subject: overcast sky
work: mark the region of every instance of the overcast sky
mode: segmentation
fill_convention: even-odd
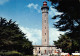
[[[7,20],[12,19],[14,22],[15,20],[17,24],[18,23],[21,30],[25,33],[27,37],[25,37],[29,39],[29,40],[33,42],[33,45],[41,45],[42,33],[42,19],[41,6],[44,4],[42,3],[46,0],[0,0],[0,17],[6,18]],[[57,12],[57,10],[52,8],[51,3],[47,1],[48,2],[49,10],[49,18],[48,16],[49,20],[49,38],[50,42],[49,40],[50,45],[53,45],[53,40],[58,40],[58,38],[59,34],[63,34],[63,32],[62,32],[56,31],[58,30],[53,27],[53,23],[54,23],[58,20],[56,20],[51,19],[54,15],[61,14]]]

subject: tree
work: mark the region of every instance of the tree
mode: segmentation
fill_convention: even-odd
[[[62,49],[63,52],[70,53],[70,54],[75,52],[75,49],[77,51],[79,47],[79,43],[76,41],[71,39],[66,35],[60,35],[59,39],[56,41],[54,41],[54,43],[57,47]]]
[[[27,39],[26,38],[25,34],[21,31],[16,23],[17,22],[12,22],[12,20],[7,21],[5,18],[0,17],[0,51],[4,51],[2,52],[9,51],[14,51],[14,50],[19,52],[23,54],[27,54],[26,55],[28,54],[29,55],[33,53],[33,49],[32,42],[31,42]],[[29,52],[29,50],[30,50],[30,51]]]
[[[79,42],[79,45],[80,43],[79,39],[80,41],[80,0],[48,0],[52,2],[53,8],[57,9],[59,13],[60,12],[64,13],[60,15],[56,15],[52,18],[55,19],[58,17],[58,18],[62,18],[54,24],[57,29],[58,27],[59,31],[65,31],[68,36],[72,39],[74,39]]]
[[[53,19],[57,19],[55,18],[57,17],[61,18],[59,21],[54,24],[56,28],[57,28],[61,31],[69,31],[66,33],[70,35],[70,37],[72,37],[74,39],[80,39],[80,33],[79,35],[80,31],[80,0],[48,0],[52,2],[52,4],[56,10],[57,9],[60,13],[61,12],[64,14],[54,16]],[[56,6],[54,5],[59,4]]]

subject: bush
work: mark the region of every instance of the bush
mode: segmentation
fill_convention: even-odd
[[[15,51],[9,51],[7,52],[0,52],[0,55],[3,56],[35,56],[33,55],[23,55],[22,53]]]
[[[22,54],[16,51],[9,51],[7,52],[0,52],[0,55],[3,56],[24,56]]]

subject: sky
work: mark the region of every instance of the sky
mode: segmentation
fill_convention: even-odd
[[[41,6],[43,6],[43,2],[46,1],[47,1],[47,3],[49,7],[49,18],[48,16],[49,24],[49,44],[52,45],[53,45],[53,41],[59,40],[58,39],[58,38],[60,34],[64,34],[64,32],[57,31],[59,30],[57,29],[52,25],[57,21],[59,20],[57,19],[55,20],[51,19],[52,17],[56,15],[60,15],[62,13],[60,13],[55,9],[52,8],[51,4],[52,3],[46,0],[0,0],[0,17],[6,18],[8,20],[12,19],[12,21],[16,21],[16,22],[19,26],[23,33],[24,32],[26,34],[26,38],[27,38],[31,41],[33,45],[41,45],[42,33],[42,17]]]

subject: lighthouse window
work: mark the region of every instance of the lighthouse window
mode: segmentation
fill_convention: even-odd
[[[46,19],[45,22],[46,24]]]
[[[45,41],[46,43],[46,38]]]
[[[46,27],[45,28],[46,30]]]
[[[46,33],[45,34],[46,36]]]
[[[40,51],[39,52],[40,54]]]
[[[40,50],[40,47],[39,48]]]

